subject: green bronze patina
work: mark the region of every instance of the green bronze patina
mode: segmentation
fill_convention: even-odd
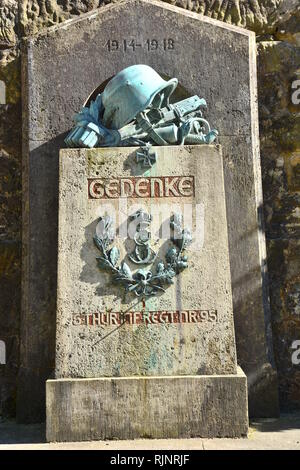
[[[91,101],[90,105],[83,108],[75,117],[75,125],[64,141],[70,147],[92,147],[128,146],[137,145],[145,148],[144,152],[137,154],[137,161],[146,167],[151,167],[155,161],[155,151],[150,155],[150,145],[211,144],[218,134],[217,130],[211,129],[208,121],[203,118],[202,110],[206,108],[206,101],[196,95],[171,105],[169,100],[178,83],[176,78],[166,81],[161,78],[152,68],[146,65],[135,65],[124,69],[108,82],[102,94],[98,95],[95,101]]]
[[[160,260],[157,264],[155,270],[139,269],[133,273],[127,263],[123,261],[119,266],[120,251],[116,246],[110,247],[114,240],[113,220],[108,215],[99,220],[102,224],[102,234],[94,236],[94,241],[101,254],[97,259],[99,268],[111,271],[114,282],[118,283],[124,287],[126,292],[132,292],[139,297],[149,297],[164,292],[167,285],[173,284],[173,278],[183,270],[188,267],[187,258],[183,253],[192,240],[190,230],[182,228],[182,216],[178,214],[174,214],[171,218],[170,225],[172,232],[171,240],[174,244],[168,250],[164,260]],[[155,260],[156,254],[148,245],[149,238],[146,230],[144,233],[144,238],[141,234],[143,224],[149,225],[151,220],[151,216],[140,210],[135,213],[131,218],[140,219],[133,239],[138,242],[139,249],[142,244],[146,251],[146,257],[135,251],[129,258],[136,264],[150,264]]]

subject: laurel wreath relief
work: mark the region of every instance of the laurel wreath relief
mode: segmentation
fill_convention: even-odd
[[[159,260],[154,270],[139,269],[135,272],[132,272],[128,264],[123,261],[118,265],[120,257],[120,250],[115,246],[110,247],[114,240],[113,219],[109,216],[100,217],[99,222],[101,222],[103,228],[101,236],[97,235],[94,236],[94,241],[101,254],[97,259],[99,268],[107,270],[111,272],[113,281],[122,285],[126,292],[132,292],[137,296],[152,296],[165,291],[167,286],[174,283],[173,278],[183,270],[188,267],[187,260],[187,256],[183,253],[192,240],[190,230],[182,228],[182,216],[179,214],[173,214],[170,220],[171,236],[171,240],[173,244],[166,253],[164,260]],[[130,259],[137,264],[148,264],[151,257],[151,264],[157,256],[148,245],[149,240],[145,236],[145,230],[140,227],[149,224],[151,220],[151,216],[140,210],[131,217],[135,218],[139,217],[143,222],[138,226],[136,234],[134,238],[136,245],[135,256],[136,260],[130,255]],[[143,252],[147,254],[143,258]]]

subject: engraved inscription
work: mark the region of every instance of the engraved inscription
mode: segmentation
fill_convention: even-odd
[[[194,196],[194,176],[165,176],[163,177],[135,177],[108,179],[103,178],[92,178],[88,179],[88,197],[92,199],[134,198],[148,198],[171,197],[189,197]]]
[[[75,326],[103,326],[127,324],[130,325],[147,324],[145,325],[160,324],[187,323],[214,323],[218,322],[218,310],[179,310],[175,311],[165,311],[125,312],[98,312],[87,314],[72,314],[72,324]]]
[[[154,38],[149,38],[145,40],[141,40],[133,39],[127,38],[129,39],[109,39],[105,44],[105,48],[110,52],[122,51],[127,52],[134,52],[137,50],[142,49],[149,52],[160,50],[165,51],[171,51],[175,49],[175,40],[172,38],[165,38],[161,40]]]

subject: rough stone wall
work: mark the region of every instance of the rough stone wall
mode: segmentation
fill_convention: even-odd
[[[292,86],[300,77],[300,13],[298,9],[298,37],[295,31],[296,15],[289,22],[280,26],[280,30],[274,32],[274,37],[259,43],[259,100],[261,148],[264,195],[264,207],[267,241],[267,250],[270,285],[270,296],[272,317],[274,349],[278,372],[281,404],[283,408],[300,407],[300,365],[291,360],[295,347],[300,348],[300,178],[300,106],[293,103],[292,95],[297,96]],[[299,82],[298,102],[300,102],[300,80]]]
[[[300,79],[300,8],[298,0],[165,0],[169,3],[226,22],[255,31],[257,35],[259,66],[258,73],[261,153],[263,173],[264,207],[266,226],[274,348],[279,377],[280,395],[282,408],[300,408],[300,365],[292,363],[293,343],[300,340],[300,211],[299,207],[300,175],[300,134],[299,115],[300,105],[292,102],[293,82]],[[21,118],[20,68],[20,42],[22,37],[36,34],[42,29],[117,0],[0,0],[0,230],[0,340],[6,341],[7,363],[0,366],[0,416],[14,415],[19,353],[21,238]],[[4,104],[3,82],[6,89]]]
[[[6,365],[0,365],[0,416],[13,415],[15,410],[16,382],[19,360],[19,335],[20,301],[21,241],[21,104],[20,81],[20,61],[17,47],[18,7],[17,2],[9,1],[0,1],[0,79],[2,83],[0,98],[0,248],[0,340],[4,341],[6,346]]]

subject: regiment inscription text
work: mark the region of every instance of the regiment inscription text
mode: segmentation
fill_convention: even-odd
[[[85,325],[83,326],[102,326],[127,324],[131,325],[138,324],[161,324],[184,323],[196,323],[209,322],[213,323],[218,322],[218,314],[217,310],[184,310],[180,311],[156,311],[124,312],[99,312],[87,314],[72,314],[72,324],[75,326]]]

